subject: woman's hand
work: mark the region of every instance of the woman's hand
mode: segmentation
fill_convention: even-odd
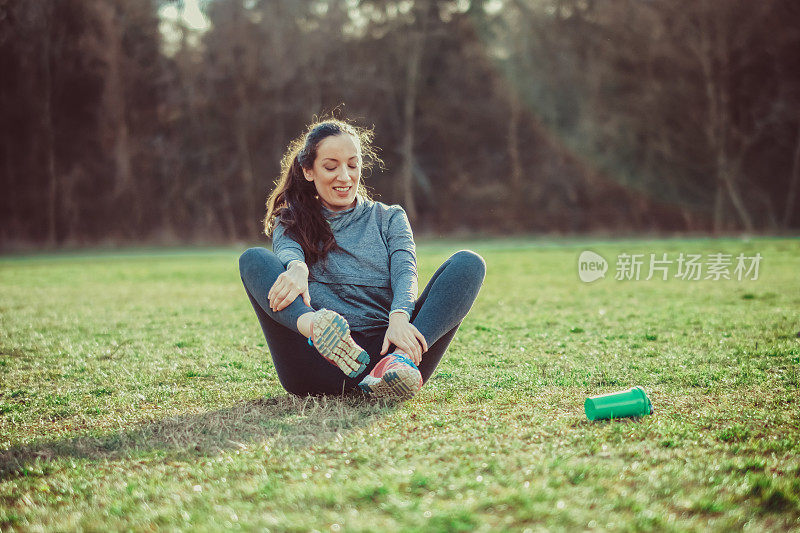
[[[416,365],[420,364],[423,355],[428,349],[428,345],[424,337],[414,325],[409,322],[408,316],[404,313],[393,313],[389,315],[389,326],[386,332],[380,354],[384,356],[387,352],[390,344],[394,344],[399,351],[405,353]]]
[[[290,264],[288,270],[279,275],[275,282],[268,293],[268,297],[271,310],[274,312],[280,311],[289,305],[300,295],[307,306],[311,307],[310,295],[308,287],[308,269],[306,265],[298,260]]]

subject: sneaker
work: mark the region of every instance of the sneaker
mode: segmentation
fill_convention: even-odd
[[[312,325],[312,334],[308,341],[325,359],[342,370],[346,375],[352,378],[364,371],[370,360],[368,353],[355,343],[350,334],[349,325],[343,317],[334,311],[326,309],[321,309],[314,314]]]
[[[359,383],[359,387],[368,395],[375,398],[410,399],[421,389],[423,383],[421,375],[416,365],[406,356],[402,354],[392,353],[381,359],[371,372]]]

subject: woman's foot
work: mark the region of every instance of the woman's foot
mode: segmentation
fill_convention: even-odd
[[[369,396],[377,398],[387,398],[403,400],[412,398],[421,388],[423,383],[421,375],[415,364],[404,354],[393,353],[384,357],[364,379],[359,383],[359,387]]]
[[[324,358],[339,368],[347,375],[352,378],[364,371],[370,359],[366,351],[355,343],[351,337],[348,323],[343,317],[334,311],[326,309],[321,309],[313,315],[311,336],[308,341],[310,345],[314,346]]]

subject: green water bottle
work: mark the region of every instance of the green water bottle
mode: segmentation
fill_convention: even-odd
[[[605,419],[627,417],[637,417],[651,414],[653,411],[652,405],[646,393],[642,387],[636,386],[628,390],[590,397],[585,400],[584,407],[586,415],[589,420]]]

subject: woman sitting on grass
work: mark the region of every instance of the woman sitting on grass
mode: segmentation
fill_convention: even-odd
[[[239,259],[241,277],[266,338],[280,382],[292,394],[339,394],[359,388],[372,397],[411,398],[432,374],[478,294],[485,275],[485,263],[477,253],[464,250],[455,253],[435,272],[419,299],[415,247],[411,229],[403,208],[372,201],[361,182],[361,170],[379,161],[371,145],[372,132],[338,120],[327,120],[310,125],[306,134],[292,143],[282,161],[282,174],[268,200],[264,231],[272,236],[274,253],[259,247],[246,250]]]

